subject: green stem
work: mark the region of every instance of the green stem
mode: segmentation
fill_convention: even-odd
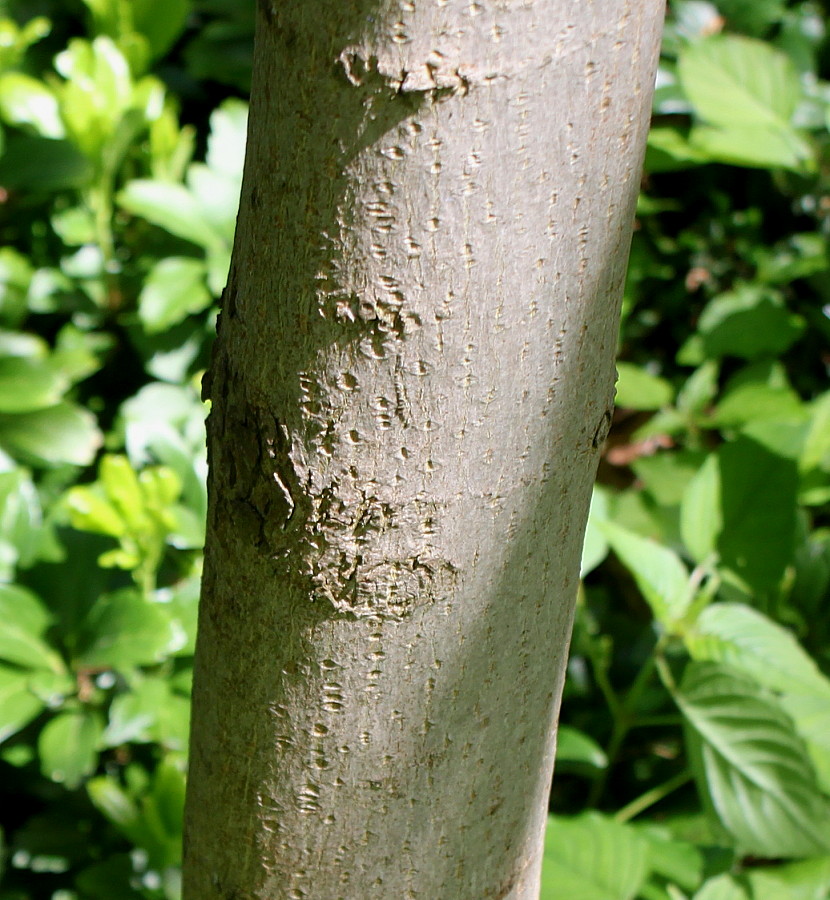
[[[692,780],[692,775],[688,770],[684,770],[663,783],[648,790],[615,813],[614,819],[621,823],[629,821],[676,790],[683,786]]]
[[[633,712],[637,708],[641,696],[654,670],[655,658],[653,653],[644,662],[621,704],[617,701],[614,706],[609,705],[613,720],[612,732],[606,752],[608,761],[605,769],[592,785],[587,802],[588,807],[596,807],[605,789],[612,768],[618,757],[623,743],[629,732],[638,722]]]
[[[108,308],[115,309],[120,305],[120,290],[119,281],[115,271],[116,254],[115,241],[112,224],[114,211],[113,204],[114,181],[109,173],[104,173],[89,193],[89,205],[93,213],[96,242],[101,250],[105,296],[105,302]]]

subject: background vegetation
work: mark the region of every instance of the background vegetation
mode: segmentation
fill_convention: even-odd
[[[544,900],[819,900],[830,897],[830,406],[830,51],[827,8],[812,0],[676,0],[671,4],[625,302],[617,412],[594,497],[566,696],[545,864]],[[0,900],[175,900],[178,896],[187,721],[205,505],[202,403],[198,394],[229,259],[244,147],[253,4],[225,0],[0,0],[0,811],[3,840]]]

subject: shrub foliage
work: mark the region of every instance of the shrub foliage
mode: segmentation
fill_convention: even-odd
[[[830,897],[830,389],[830,92],[826,9],[813,0],[675,0],[670,5],[624,306],[617,411],[593,499],[562,720],[542,900],[769,900]],[[253,12],[237,0],[9,0],[0,3],[0,487],[0,778],[2,840],[0,900],[177,900],[190,686],[205,510],[204,406],[198,395],[230,255],[245,139]]]

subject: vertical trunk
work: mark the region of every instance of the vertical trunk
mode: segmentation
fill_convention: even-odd
[[[210,514],[195,686],[192,755],[186,824],[185,898],[346,900],[536,898],[540,850],[583,531],[598,452],[610,419],[617,320],[661,26],[662,0],[260,0],[247,160],[235,252],[210,379]]]

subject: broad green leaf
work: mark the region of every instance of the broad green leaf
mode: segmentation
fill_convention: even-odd
[[[724,873],[707,880],[698,892],[694,894],[693,900],[753,900],[747,888],[733,875]]]
[[[672,171],[690,168],[710,161],[707,154],[692,145],[685,134],[676,128],[658,125],[652,128],[649,133],[645,161],[645,170],[650,173]]]
[[[760,36],[772,25],[780,21],[785,15],[787,6],[785,0],[718,0],[717,6],[720,13],[726,17],[730,26],[737,31]]]
[[[757,127],[761,126],[788,128],[803,93],[798,74],[787,56],[766,43],[734,35],[717,35],[686,45],[678,61],[678,74],[685,93],[699,116],[711,125]]]
[[[0,584],[0,652],[0,660],[33,669],[43,668],[59,673],[65,671],[61,656],[43,640],[43,634],[50,623],[51,617],[35,594],[25,588],[12,584]]]
[[[65,402],[45,409],[14,415],[0,414],[0,447],[20,459],[43,465],[59,465],[65,463],[83,466],[91,463],[101,442],[101,435],[91,414],[77,406]]]
[[[648,843],[650,876],[650,881],[658,878],[669,884],[677,886],[686,891],[693,891],[700,885],[703,875],[704,857],[700,848],[689,842],[674,839],[669,828],[657,826],[650,822],[643,825],[636,826],[639,833]]]
[[[43,775],[72,789],[78,786],[84,778],[94,772],[98,761],[97,749],[103,729],[98,713],[93,710],[60,712],[44,726],[38,738],[38,749]]]
[[[646,878],[648,862],[648,844],[633,827],[620,824],[597,813],[588,813],[575,818],[550,817],[546,831],[540,900],[634,900]]]
[[[171,588],[162,588],[157,591],[155,597],[170,613],[173,619],[180,625],[187,637],[187,641],[180,649],[176,651],[176,655],[191,656],[195,653],[195,644],[201,583],[200,575],[195,575],[180,582]]]
[[[108,497],[130,530],[136,531],[146,528],[145,497],[137,474],[126,457],[121,455],[107,454],[102,458],[99,468],[99,480]]]
[[[139,316],[148,334],[163,331],[180,322],[193,313],[201,312],[211,304],[212,298],[205,286],[206,271],[204,261],[181,257],[168,257],[159,261],[147,276],[139,296]]]
[[[166,0],[162,8],[155,0],[126,0],[125,5],[132,9],[133,27],[147,39],[154,59],[163,55],[172,45],[183,31],[192,5],[191,0]]]
[[[87,785],[87,791],[94,806],[134,845],[143,849],[149,854],[149,866],[159,868],[177,864],[180,860],[182,832],[181,828],[184,794],[184,776],[170,763],[163,763],[157,768],[149,791],[145,790],[140,798],[131,797],[111,776],[92,778]]]
[[[589,736],[577,729],[569,726],[559,726],[557,734],[556,762],[558,767],[561,763],[576,763],[596,769],[602,769],[607,767],[608,759],[601,747]]]
[[[24,190],[44,194],[62,190],[82,188],[92,180],[94,170],[90,162],[70,141],[53,139],[37,136],[17,135],[9,138],[4,152],[0,158],[0,185],[11,190]]]
[[[820,469],[830,475],[830,390],[820,395],[810,406],[810,421],[799,462],[799,467],[802,472],[808,472],[812,469]]]
[[[719,366],[715,360],[707,360],[700,365],[679,390],[676,401],[678,409],[691,413],[698,413],[703,411],[707,405],[711,403],[717,395]]]
[[[766,857],[803,857],[830,852],[830,804],[820,793],[815,772],[803,744],[780,705],[754,681],[734,670],[710,662],[689,663],[675,698],[685,718],[689,752],[699,789],[743,852]]]
[[[739,288],[713,298],[706,306],[700,317],[697,329],[703,340],[704,352],[708,358],[731,356],[753,359],[763,356],[778,356],[792,345],[803,332],[805,324],[802,317],[789,313],[778,296],[753,285],[744,285]]]
[[[693,592],[686,568],[678,556],[671,549],[627,530],[609,521],[597,523],[616,554],[632,574],[658,622],[669,629],[684,616],[693,598]]]
[[[44,709],[44,702],[29,689],[30,673],[16,668],[11,668],[0,664],[0,743],[21,729]]]
[[[792,556],[796,521],[797,474],[793,462],[776,455],[760,444],[746,437],[740,437],[735,441],[722,445],[715,454],[709,457],[688,487],[681,508],[681,531],[685,543],[696,562],[703,562],[714,550],[718,554],[720,565],[734,573],[754,591],[769,591],[777,585]]]
[[[690,131],[689,142],[696,153],[713,161],[748,167],[765,168],[784,168],[799,172],[812,169],[814,165],[812,148],[806,139],[793,130],[782,131],[774,128],[745,126],[730,128],[719,128],[703,126],[696,126]]]
[[[47,18],[40,16],[31,19],[21,27],[6,12],[0,19],[0,70],[12,69],[17,67],[21,62],[28,47],[48,35],[51,29],[51,23]]]
[[[130,742],[157,742],[169,750],[185,750],[188,740],[189,700],[173,691],[169,681],[160,677],[149,677],[136,683],[130,691],[117,696],[110,707],[109,721],[102,740],[104,746],[116,746]]]
[[[48,361],[29,358],[8,356],[0,358],[0,413],[19,413],[42,409],[57,404],[69,386],[68,380],[61,372],[54,369]]]
[[[777,165],[798,169],[811,158],[811,149],[792,125],[792,119],[803,94],[799,76],[787,56],[763,42],[732,35],[719,35],[693,42],[682,49],[678,62],[678,74],[684,91],[700,119],[712,126],[693,135],[692,144],[698,149],[725,161],[753,165]],[[766,158],[761,159],[765,146],[771,147]]]
[[[789,387],[748,382],[740,384],[727,390],[718,404],[715,411],[704,424],[722,429],[737,428],[756,420],[801,420],[804,415],[803,405],[797,394]]]
[[[788,284],[796,279],[807,278],[827,270],[829,265],[827,238],[822,233],[802,232],[790,235],[770,248],[762,246],[756,248],[754,254],[758,267],[756,279],[765,284]]]
[[[194,196],[183,185],[143,179],[129,181],[118,197],[118,202],[126,210],[145,219],[177,236],[201,246],[208,250],[224,246],[224,237],[205,221],[204,211]]]
[[[6,541],[14,550],[14,565],[29,567],[39,555],[43,541],[43,520],[39,495],[27,470],[16,468],[12,470],[0,473],[0,540]]]
[[[139,819],[139,808],[133,798],[110,776],[99,776],[89,780],[86,786],[87,792],[94,806],[112,823],[118,825],[127,837],[132,837],[130,830]]]
[[[207,166],[216,172],[222,173],[230,179],[241,181],[247,134],[248,105],[240,100],[231,98],[224,101],[210,116],[210,131],[206,159]]]
[[[79,651],[78,662],[84,665],[128,669],[134,666],[151,665],[162,661],[183,645],[186,639],[179,624],[174,622],[162,605],[143,599],[135,590],[126,589],[116,593],[105,595],[98,600],[87,617],[84,639]]]
[[[189,167],[186,180],[188,188],[196,199],[206,221],[223,239],[226,247],[231,245],[233,239],[242,178],[230,178],[222,172],[217,172],[202,164],[194,163]],[[240,154],[239,163],[244,158]]]
[[[617,362],[618,379],[616,386],[616,402],[619,407],[640,410],[655,410],[670,405],[673,398],[674,392],[670,383],[664,379],[650,373],[642,367],[627,362]]]
[[[649,494],[662,507],[678,506],[682,500],[687,485],[699,469],[705,456],[699,451],[673,450],[640,457],[631,462],[631,467],[637,477]]]
[[[74,674],[65,668],[57,671],[42,668],[31,671],[28,681],[28,689],[49,708],[54,709],[62,705],[67,697],[76,695],[78,686]]]
[[[136,867],[133,863],[134,854],[120,853],[109,856],[102,861],[87,866],[78,872],[77,876],[73,879],[75,887],[81,892],[81,896],[90,900],[111,900],[114,896],[122,900],[144,900],[146,893],[135,890],[132,885],[137,882]]]
[[[96,240],[96,225],[94,216],[91,210],[83,206],[72,206],[65,209],[61,209],[52,214],[51,221],[52,227],[67,246],[77,247],[92,243]]]
[[[824,792],[830,796],[830,702],[826,693],[817,691],[810,693],[788,693],[783,700],[787,713],[792,719],[800,736],[806,741],[808,753],[815,767],[818,779]]]
[[[691,629],[684,636],[686,646],[693,659],[720,662],[744,673],[760,684],[783,693],[817,694],[824,697],[830,716],[830,681],[821,672],[790,632],[761,613],[743,604],[719,602],[711,604],[702,611]]]
[[[64,138],[64,130],[58,111],[57,101],[53,93],[40,81],[20,72],[5,72],[0,77],[0,114],[8,123],[16,125],[31,125],[41,136],[49,138]]]
[[[70,517],[70,522],[74,528],[118,538],[126,534],[128,526],[123,517],[107,498],[102,496],[97,486],[90,487],[83,485],[72,487],[67,493],[65,501]]]
[[[581,577],[584,577],[604,560],[608,552],[608,543],[596,522],[607,519],[608,513],[608,502],[607,495],[603,489],[598,485],[594,487],[583,546],[581,568]]]
[[[752,892],[752,900],[824,900],[830,893],[830,855],[817,858],[779,865],[748,869],[746,877]]]

